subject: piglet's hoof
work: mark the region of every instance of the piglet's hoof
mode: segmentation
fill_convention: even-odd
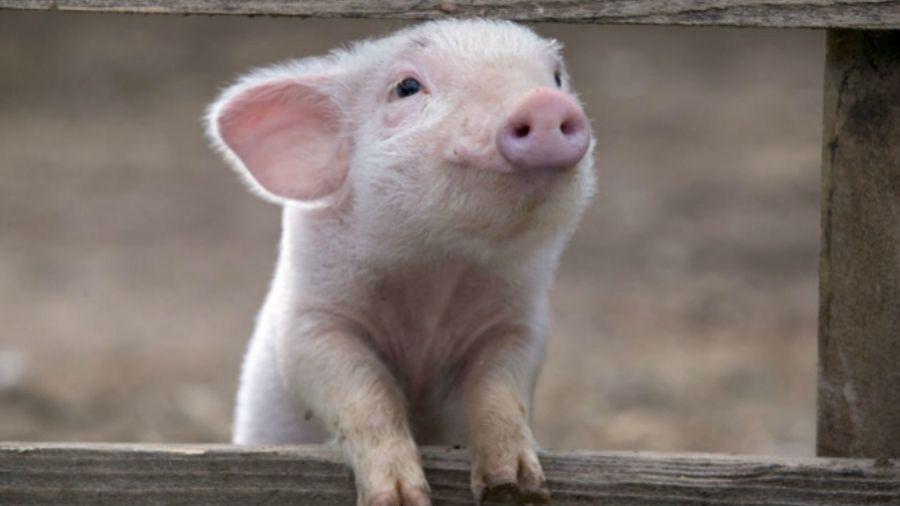
[[[432,506],[427,489],[423,487],[409,487],[398,483],[394,490],[379,493],[367,498],[361,498],[359,502],[360,506]]]
[[[539,505],[550,504],[550,494],[538,467],[537,474],[526,470],[522,473],[517,473],[511,468],[507,468],[484,477],[484,481],[473,484],[473,488],[479,505],[494,504],[521,505]]]

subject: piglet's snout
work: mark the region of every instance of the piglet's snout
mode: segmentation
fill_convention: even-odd
[[[587,120],[581,108],[569,97],[560,91],[544,88],[540,88],[525,93],[514,103],[507,118],[502,122],[497,135],[496,144],[500,154],[517,170],[562,170],[572,168],[584,157],[590,142],[590,134]]]

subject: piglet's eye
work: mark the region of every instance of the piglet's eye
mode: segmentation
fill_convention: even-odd
[[[554,80],[557,87],[561,87],[562,84],[561,79],[561,75],[559,71],[554,72]]]
[[[422,84],[417,80],[413,78],[406,78],[397,85],[395,89],[396,93],[399,98],[404,98],[415,94],[422,90]]]

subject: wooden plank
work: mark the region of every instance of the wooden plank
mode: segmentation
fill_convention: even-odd
[[[900,0],[687,0],[675,2],[664,0],[598,0],[574,2],[570,0],[482,0],[478,1],[428,0],[264,0],[251,2],[234,0],[0,0],[0,8],[167,14],[281,15],[307,17],[363,17],[421,19],[448,16],[485,16],[530,21],[585,22],[611,24],[647,24],[781,27],[900,29]]]
[[[822,238],[820,286],[818,453],[824,456],[863,457],[900,456],[900,32],[870,32],[843,30],[828,32],[823,144],[822,215]]]
[[[243,505],[248,504],[325,506],[354,505],[353,480],[335,451],[319,446],[248,448],[220,445],[120,445],[0,443],[0,504],[92,504]],[[900,460],[796,459],[710,455],[670,455],[646,453],[578,453],[542,452],[541,457],[556,505],[783,505],[900,504]],[[469,466],[466,451],[434,448],[422,451],[436,506],[473,504],[469,489]]]

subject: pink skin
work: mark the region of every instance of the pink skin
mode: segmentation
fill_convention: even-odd
[[[462,411],[460,404],[448,400],[459,381],[491,340],[517,330],[516,320],[508,308],[515,293],[497,276],[470,262],[445,262],[437,268],[414,266],[384,272],[363,288],[364,300],[352,307],[330,306],[329,311],[340,315],[344,323],[364,330],[371,338],[371,346],[395,374],[395,379],[407,402],[410,415],[410,427],[419,444],[465,445],[466,440],[460,417],[447,414]]]
[[[473,130],[479,134],[462,135],[453,145],[452,154],[447,157],[448,161],[481,169],[505,173],[514,173],[521,178],[526,179],[539,177],[541,181],[554,177],[554,173],[572,169],[583,159],[590,145],[591,135],[587,119],[582,109],[566,93],[545,87],[539,87],[523,93],[515,99],[502,120],[495,126],[491,123],[490,114],[465,122],[463,131]]]
[[[524,180],[534,180],[544,185],[552,175],[537,175],[536,171],[558,172],[573,168],[585,155],[590,145],[591,134],[587,119],[581,107],[566,92],[546,86],[522,90],[519,83],[533,81],[535,77],[551,86],[553,73],[559,72],[559,62],[552,56],[548,57],[540,75],[517,75],[506,68],[496,70],[422,55],[419,47],[415,46],[402,55],[392,72],[389,88],[405,78],[413,78],[422,83],[423,88],[419,95],[400,100],[388,91],[388,104],[381,121],[383,138],[391,137],[408,122],[414,122],[416,115],[432,93],[438,96],[459,87],[466,87],[466,98],[457,112],[463,120],[458,124],[443,125],[453,129],[428,132],[436,145],[449,144],[450,150],[442,156],[450,163],[480,170],[519,174]],[[475,87],[470,83],[486,83]],[[440,142],[441,137],[446,137],[446,142]]]
[[[562,71],[558,54],[546,53],[519,66],[508,63],[493,66],[441,57],[440,53],[425,54],[416,46],[403,53],[388,72],[389,77],[378,91],[386,96],[380,109],[378,139],[387,141],[401,134],[405,143],[430,152],[430,159],[445,162],[431,171],[416,162],[403,164],[396,168],[423,187],[411,186],[422,194],[433,187],[436,175],[452,186],[465,189],[466,196],[493,205],[454,214],[444,213],[450,226],[479,231],[480,236],[493,242],[506,242],[534,224],[534,214],[520,212],[524,209],[535,210],[545,203],[561,197],[575,176],[574,168],[585,156],[591,141],[589,125],[583,111],[566,89],[554,84],[554,74]],[[420,125],[433,103],[454,102],[452,114],[443,121],[424,128]],[[399,98],[392,94],[394,86],[405,78],[414,78],[422,84],[422,91],[410,97]],[[530,132],[525,138],[513,138],[515,128],[528,124]]]
[[[558,45],[510,23],[479,20],[447,20],[317,59],[305,60],[258,71],[229,88],[210,110],[208,131],[216,146],[260,195],[285,206],[278,267],[244,364],[236,414],[234,442],[242,444],[315,443],[336,436],[355,475],[360,506],[429,506],[428,488],[416,444],[467,445],[472,456],[472,489],[478,502],[509,497],[523,504],[550,501],[529,423],[531,397],[542,358],[547,325],[547,295],[561,251],[593,189],[590,124],[570,91]],[[409,77],[422,83],[419,92],[401,98],[396,85]]]
[[[500,153],[515,169],[523,171],[546,170],[561,170],[573,168],[584,156],[590,143],[590,135],[584,113],[568,96],[558,91],[544,88],[540,88],[524,94],[516,102],[496,138],[496,146]]]

